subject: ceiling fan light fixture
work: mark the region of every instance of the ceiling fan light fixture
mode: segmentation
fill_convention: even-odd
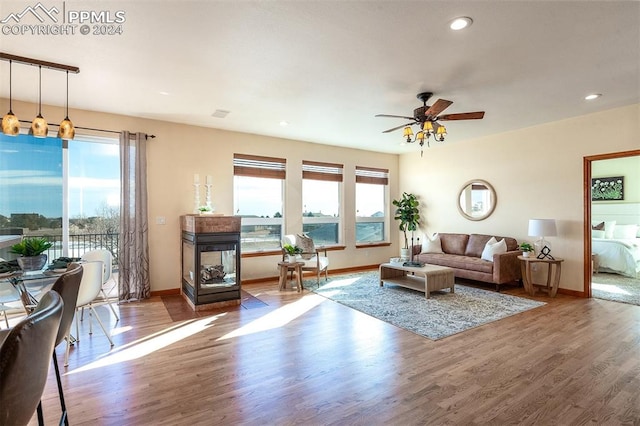
[[[433,125],[431,121],[425,121],[423,125],[423,130],[426,132],[433,132]]]
[[[464,29],[470,26],[473,22],[473,20],[469,17],[458,17],[450,21],[450,22],[449,26],[451,30],[458,31]]]
[[[403,132],[403,136],[406,137],[406,141],[407,143],[411,143],[411,137],[413,136],[413,132],[410,126],[405,126]]]
[[[445,141],[444,140],[444,136],[447,134],[445,126],[441,125],[438,126],[436,133],[436,139],[441,142]]]
[[[15,136],[19,134],[20,128],[20,124],[18,119],[12,111],[12,62],[10,59],[9,63],[10,67],[10,71],[9,75],[10,79],[9,90],[10,97],[9,99],[10,103],[10,107],[8,112],[2,119],[2,132],[7,135],[11,136]]]

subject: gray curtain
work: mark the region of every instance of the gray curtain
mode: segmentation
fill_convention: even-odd
[[[120,133],[120,167],[121,189],[120,220],[120,231],[118,251],[119,279],[119,301],[139,300],[150,297],[148,238],[147,203],[146,149],[147,135],[143,133],[132,134],[126,130]]]

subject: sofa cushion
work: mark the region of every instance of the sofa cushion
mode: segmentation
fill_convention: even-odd
[[[433,234],[435,235],[431,238],[426,234],[423,241],[421,253],[443,253],[440,236],[437,234]]]
[[[492,262],[487,262],[477,257],[464,256],[460,255],[440,254],[421,254],[417,256],[418,260],[425,263],[434,265],[445,266],[461,270],[466,270],[492,274],[494,265]]]
[[[470,235],[466,234],[440,233],[441,244],[443,252],[448,254],[465,255],[465,252],[469,237]]]
[[[302,249],[303,253],[301,257],[306,260],[310,260],[314,256],[315,250],[313,239],[305,235],[301,234],[297,234],[296,239],[297,245]]]
[[[506,243],[504,239],[497,241],[493,236],[486,244],[481,256],[481,259],[488,261],[493,262],[493,258],[494,254],[506,253],[507,249]]]
[[[481,258],[483,251],[487,243],[492,238],[496,238],[489,235],[479,234],[471,234],[464,253],[466,256],[470,256],[477,257]]]

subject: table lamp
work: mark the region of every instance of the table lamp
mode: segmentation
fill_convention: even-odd
[[[529,219],[528,234],[529,236],[540,237],[534,244],[536,254],[538,259],[554,259],[551,253],[551,244],[545,240],[545,237],[550,236],[556,236],[557,234],[555,219]]]

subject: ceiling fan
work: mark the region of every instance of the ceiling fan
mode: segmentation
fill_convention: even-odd
[[[479,119],[484,118],[484,111],[438,115],[454,102],[447,100],[439,99],[430,106],[427,105],[427,101],[433,96],[433,92],[421,92],[416,97],[423,102],[423,106],[416,108],[413,112],[413,117],[383,114],[378,114],[374,117],[403,118],[411,121],[396,127],[383,131],[383,133],[388,133],[404,127],[404,136],[407,143],[412,143],[418,141],[422,148],[425,138],[429,144],[429,138],[432,134],[435,140],[442,142],[446,133],[446,128],[437,121],[445,121]],[[414,140],[411,139],[413,132],[411,126],[415,124],[419,124],[420,128],[416,135]]]

